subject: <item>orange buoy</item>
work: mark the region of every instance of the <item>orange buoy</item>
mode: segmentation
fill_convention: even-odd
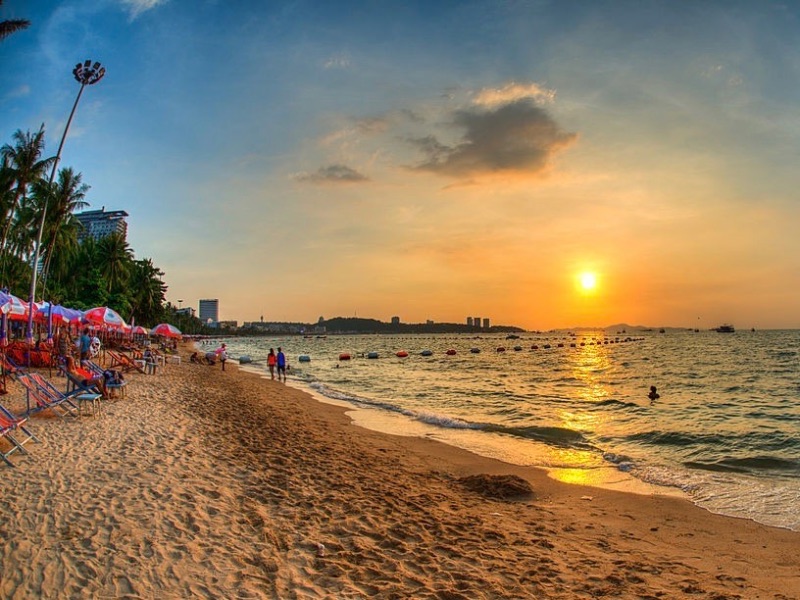
[[[454,349],[448,349],[446,352],[447,355],[454,355],[456,354],[456,350]]]
[[[396,356],[399,357],[403,358],[408,357],[408,352],[404,350],[403,350],[396,352]]]
[[[339,360],[342,361],[350,360],[351,359],[351,355],[348,353],[341,353],[339,356]]]

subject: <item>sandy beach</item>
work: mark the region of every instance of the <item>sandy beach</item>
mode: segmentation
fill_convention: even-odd
[[[168,365],[155,375],[128,374],[127,397],[106,402],[101,414],[67,421],[39,413],[29,423],[41,443],[27,445],[31,455],[13,455],[14,469],[0,464],[1,552],[0,597],[7,599],[50,598],[166,599],[177,598],[279,599],[434,598],[441,600],[519,598],[606,598],[800,599],[800,533],[711,514],[676,497],[635,495],[559,483],[538,470],[510,466],[427,440],[380,434],[354,426],[341,408],[320,403],[301,391],[228,366],[227,370],[188,363],[188,345],[181,365]],[[20,385],[12,381],[0,402],[18,410],[25,405]]]

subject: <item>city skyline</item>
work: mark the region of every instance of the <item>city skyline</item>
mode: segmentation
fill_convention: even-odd
[[[490,2],[393,3],[296,1],[276,3],[154,0],[7,0],[0,8],[0,18],[28,18],[32,25],[0,42],[0,90],[0,131],[5,144],[16,130],[46,129],[46,155],[54,154],[77,88],[70,72],[77,61],[102,61],[107,75],[84,96],[59,164],[83,173],[90,210],[126,210],[129,240],[137,258],[149,258],[164,271],[170,303],[212,297],[220,299],[220,320],[255,321],[261,314],[280,321],[303,321],[318,314],[458,323],[471,314],[531,330],[631,324],[708,329],[729,322],[743,329],[800,328],[800,253],[797,154],[800,132],[796,114],[799,11],[793,4],[738,2]]]

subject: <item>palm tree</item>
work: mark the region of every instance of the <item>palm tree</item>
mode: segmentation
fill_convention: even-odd
[[[41,159],[44,148],[44,123],[35,134],[18,130],[13,135],[14,145],[6,144],[0,149],[0,154],[5,165],[12,169],[15,184],[15,188],[10,201],[3,216],[4,224],[0,239],[0,258],[5,258],[6,250],[6,243],[14,214],[21,199],[26,198],[29,185],[43,176],[46,170],[55,159],[51,158]]]
[[[30,24],[29,20],[19,19],[8,20],[0,21],[0,39],[4,39],[6,37],[19,30],[27,28]],[[0,7],[2,4],[3,0],[0,0]]]
[[[77,223],[73,216],[74,212],[88,206],[84,199],[90,187],[82,182],[82,175],[74,172],[72,168],[60,169],[57,183],[51,187],[41,179],[33,185],[33,194],[38,200],[41,207],[47,201],[46,221],[43,233],[43,239],[47,240],[45,249],[42,255],[44,262],[42,273],[42,289],[45,289],[50,265],[57,246],[74,247],[77,243]],[[74,226],[65,228],[71,221]]]
[[[99,240],[98,245],[98,266],[107,286],[106,291],[113,292],[123,288],[127,284],[130,273],[133,253],[122,233],[113,233]]]
[[[160,320],[163,310],[163,305],[166,295],[167,287],[162,280],[164,272],[154,266],[151,259],[144,259],[133,262],[129,285],[132,295],[131,303],[132,315],[139,323],[154,323]]]

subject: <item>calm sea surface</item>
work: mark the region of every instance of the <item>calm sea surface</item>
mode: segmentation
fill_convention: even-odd
[[[641,492],[677,493],[714,512],[748,518],[771,525],[800,530],[800,331],[740,331],[730,334],[670,330],[665,333],[632,333],[522,334],[518,340],[499,336],[444,335],[288,337],[227,339],[231,357],[249,356],[256,362],[247,368],[264,373],[268,348],[282,346],[290,364],[290,384],[308,388],[327,399],[353,408],[351,415],[360,425],[397,434],[429,437],[511,463],[543,467],[560,480]],[[657,385],[660,398],[652,402],[647,396],[650,385]],[[339,361],[341,353],[350,353],[353,360]],[[395,356],[401,349],[408,352],[406,359]],[[301,354],[310,357],[310,362],[299,362]]]

